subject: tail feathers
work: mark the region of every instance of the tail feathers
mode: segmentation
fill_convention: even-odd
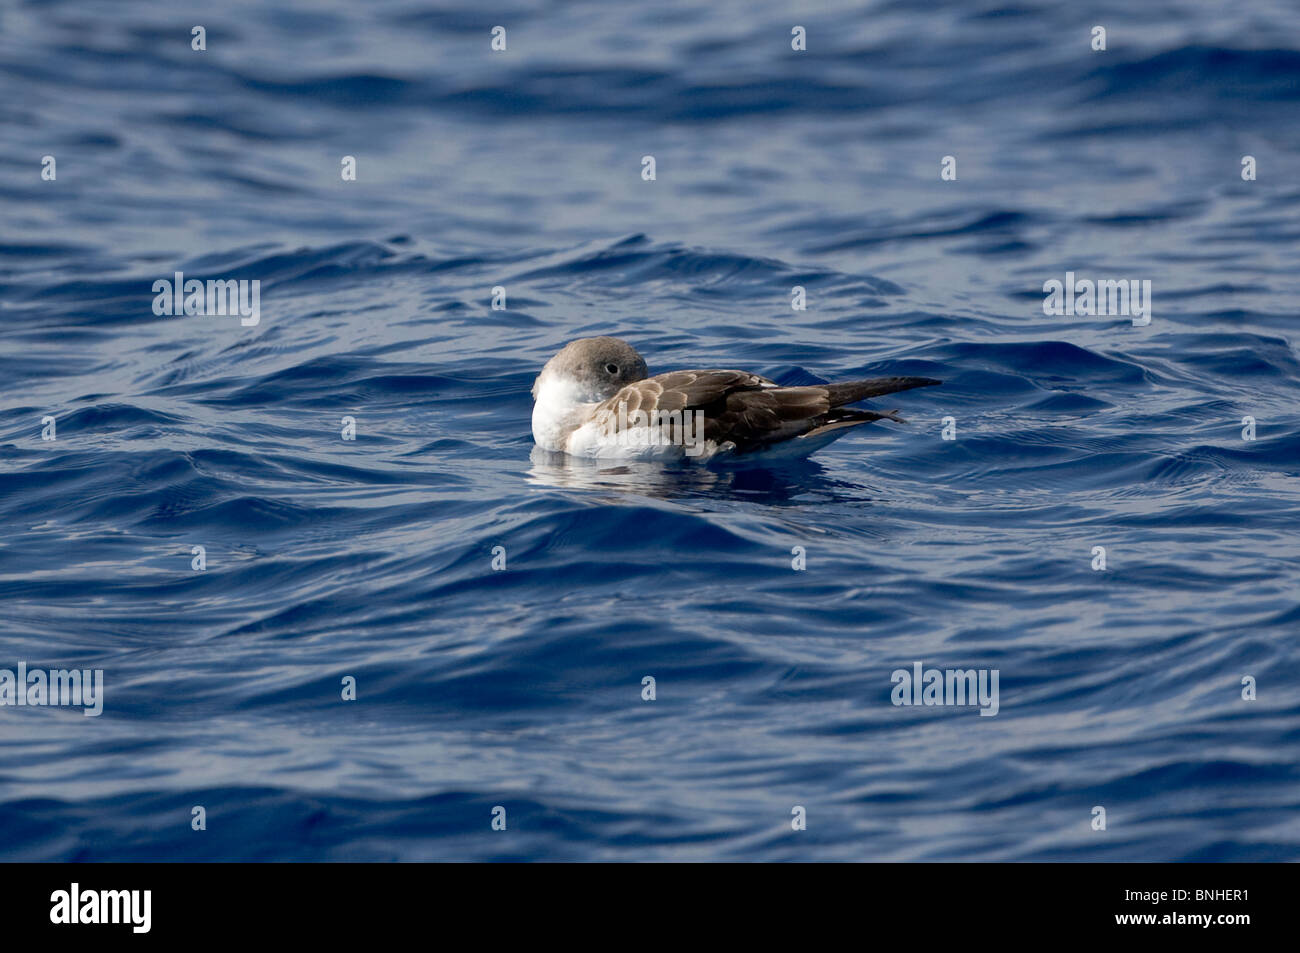
[[[859,411],[853,412],[855,415],[862,414],[862,420],[868,421],[884,419],[888,419],[901,424],[905,424],[909,422],[899,415],[899,409],[895,409],[890,411],[880,413],[867,411]]]
[[[832,408],[870,398],[920,387],[939,385],[943,382],[935,379],[920,377],[888,377],[823,385],[829,397]]]
[[[848,411],[835,411],[821,424],[801,435],[800,439],[816,438],[864,424],[883,419],[887,419],[899,423],[908,423],[899,414],[898,410],[879,412],[860,410],[850,410]]]

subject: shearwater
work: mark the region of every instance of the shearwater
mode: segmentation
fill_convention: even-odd
[[[925,377],[891,377],[807,386],[784,386],[746,371],[717,369],[679,370],[649,377],[646,362],[627,342],[604,336],[573,340],[547,362],[533,385],[532,429],[535,441],[543,449],[582,457],[605,458],[711,459],[717,456],[805,457],[859,425],[882,419],[904,422],[895,411],[880,412],[846,407],[864,399],[942,382]]]

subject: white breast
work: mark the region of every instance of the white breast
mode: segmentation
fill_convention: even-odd
[[[583,394],[577,384],[544,371],[536,383],[536,398],[532,415],[532,429],[535,442],[546,450],[568,452],[569,438],[586,420],[596,403],[583,399],[588,396]]]

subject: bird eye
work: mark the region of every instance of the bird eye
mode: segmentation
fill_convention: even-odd
[[[607,373],[611,375],[615,375],[618,373],[619,369],[617,365],[612,363],[610,363],[605,365],[605,369]]]

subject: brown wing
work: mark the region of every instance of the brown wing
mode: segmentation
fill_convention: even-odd
[[[629,415],[638,409],[646,412],[695,410],[710,407],[734,393],[755,391],[763,387],[776,388],[775,383],[763,377],[745,372],[730,370],[686,370],[657,375],[628,385],[601,405],[600,411],[617,409],[624,402]]]
[[[731,441],[740,453],[794,437],[838,421],[866,422],[885,416],[866,411],[837,411],[841,405],[896,391],[941,383],[934,379],[895,377],[835,384],[783,388],[760,376],[736,370],[688,370],[658,375],[626,386],[597,409],[597,420],[616,431],[639,410],[654,418],[659,412],[702,412],[704,416],[704,438],[720,443]]]

